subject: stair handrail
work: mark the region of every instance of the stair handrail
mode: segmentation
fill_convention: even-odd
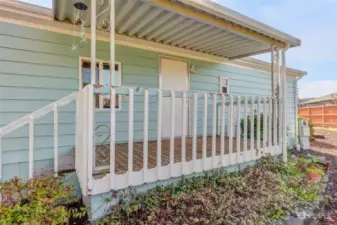
[[[26,125],[29,125],[29,135],[28,133],[29,139],[29,178],[33,178],[33,153],[34,145],[33,147],[34,131],[34,120],[42,117],[51,112],[54,112],[54,142],[57,143],[58,141],[58,136],[55,137],[55,135],[58,131],[58,109],[78,99],[78,91],[76,91],[67,96],[62,98],[39,109],[27,115],[15,120],[7,125],[0,128],[0,181],[2,178],[2,138],[12,132]],[[55,176],[57,176],[58,168],[58,162],[57,158],[58,154],[58,145],[54,145],[54,170]]]

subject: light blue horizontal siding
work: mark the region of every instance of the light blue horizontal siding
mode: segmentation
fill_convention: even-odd
[[[74,37],[46,31],[4,23],[0,23],[0,127],[8,123],[78,90],[78,63],[79,57],[90,57],[90,41],[72,52],[71,47]],[[271,96],[271,80],[268,74],[247,69],[185,58],[189,61],[189,65],[195,65],[198,70],[190,75],[190,90],[218,93],[218,77],[228,77],[230,84],[230,94],[245,96]],[[116,60],[122,62],[122,85],[126,86],[158,88],[158,60],[160,53],[116,45]],[[3,171],[5,179],[14,176],[27,177],[28,173],[28,127],[24,126],[9,135],[3,140]],[[53,167],[53,118],[51,112],[49,114],[35,121],[35,137],[34,166],[36,170],[46,167]],[[60,109],[59,122],[60,120],[59,135],[60,155],[64,156],[71,155],[75,142],[75,106],[72,104]],[[116,132],[116,141],[121,142],[127,140],[128,104],[127,99],[123,96],[122,105],[122,110],[117,112]],[[135,96],[134,135],[135,140],[141,140],[143,136],[143,99]],[[289,125],[290,131],[294,131],[294,115],[295,105],[294,80],[289,78],[287,92]],[[156,111],[156,97],[150,96],[149,127],[149,136],[152,140],[156,137],[157,116]],[[97,42],[97,58],[109,60],[109,43]],[[110,124],[110,120],[108,112],[95,112],[96,125]],[[198,122],[197,129],[198,133],[202,134],[202,99],[198,99]],[[211,99],[209,99],[207,130],[211,134],[212,114]],[[101,142],[109,132],[103,127],[101,137],[97,137],[97,142]]]

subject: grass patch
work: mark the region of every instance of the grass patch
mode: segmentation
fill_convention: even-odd
[[[317,158],[311,158],[300,156],[291,156],[287,165],[283,163],[280,158],[276,160],[271,157],[263,158],[257,166],[238,172],[228,174],[219,170],[202,176],[188,179],[182,178],[179,183],[165,187],[160,186],[153,190],[138,195],[131,189],[118,193],[113,193],[112,198],[118,198],[118,204],[110,208],[111,215],[96,223],[101,225],[110,224],[198,224],[202,225],[209,224],[224,224],[228,225],[241,224],[278,224],[292,212],[299,208],[307,206],[320,200],[319,196],[322,191],[319,184],[312,184],[308,182],[306,172],[307,168],[321,168]]]

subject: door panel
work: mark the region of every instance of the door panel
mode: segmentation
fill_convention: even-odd
[[[169,89],[177,91],[188,91],[188,66],[187,62],[173,59],[165,58],[161,58],[160,60],[161,66],[161,82],[162,86],[161,88],[165,89]],[[165,138],[170,137],[171,117],[171,97],[163,97],[162,130],[162,137]],[[182,109],[183,103],[181,98],[175,98],[175,122],[174,120],[175,127],[175,136],[182,136]],[[186,117],[186,126],[188,120]]]

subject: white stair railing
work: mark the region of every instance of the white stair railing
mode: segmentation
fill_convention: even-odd
[[[78,92],[75,92],[57,101],[46,106],[23,117],[12,122],[7,125],[0,128],[0,180],[2,177],[2,139],[14,131],[28,124],[29,128],[28,135],[29,143],[28,150],[29,148],[28,169],[28,175],[29,179],[33,178],[34,172],[34,143],[35,139],[34,134],[35,121],[40,118],[53,111],[53,123],[54,127],[53,131],[53,135],[54,163],[54,175],[57,176],[59,171],[58,166],[58,139],[59,133],[58,135],[59,121],[59,109],[68,104],[76,100],[77,100]]]

